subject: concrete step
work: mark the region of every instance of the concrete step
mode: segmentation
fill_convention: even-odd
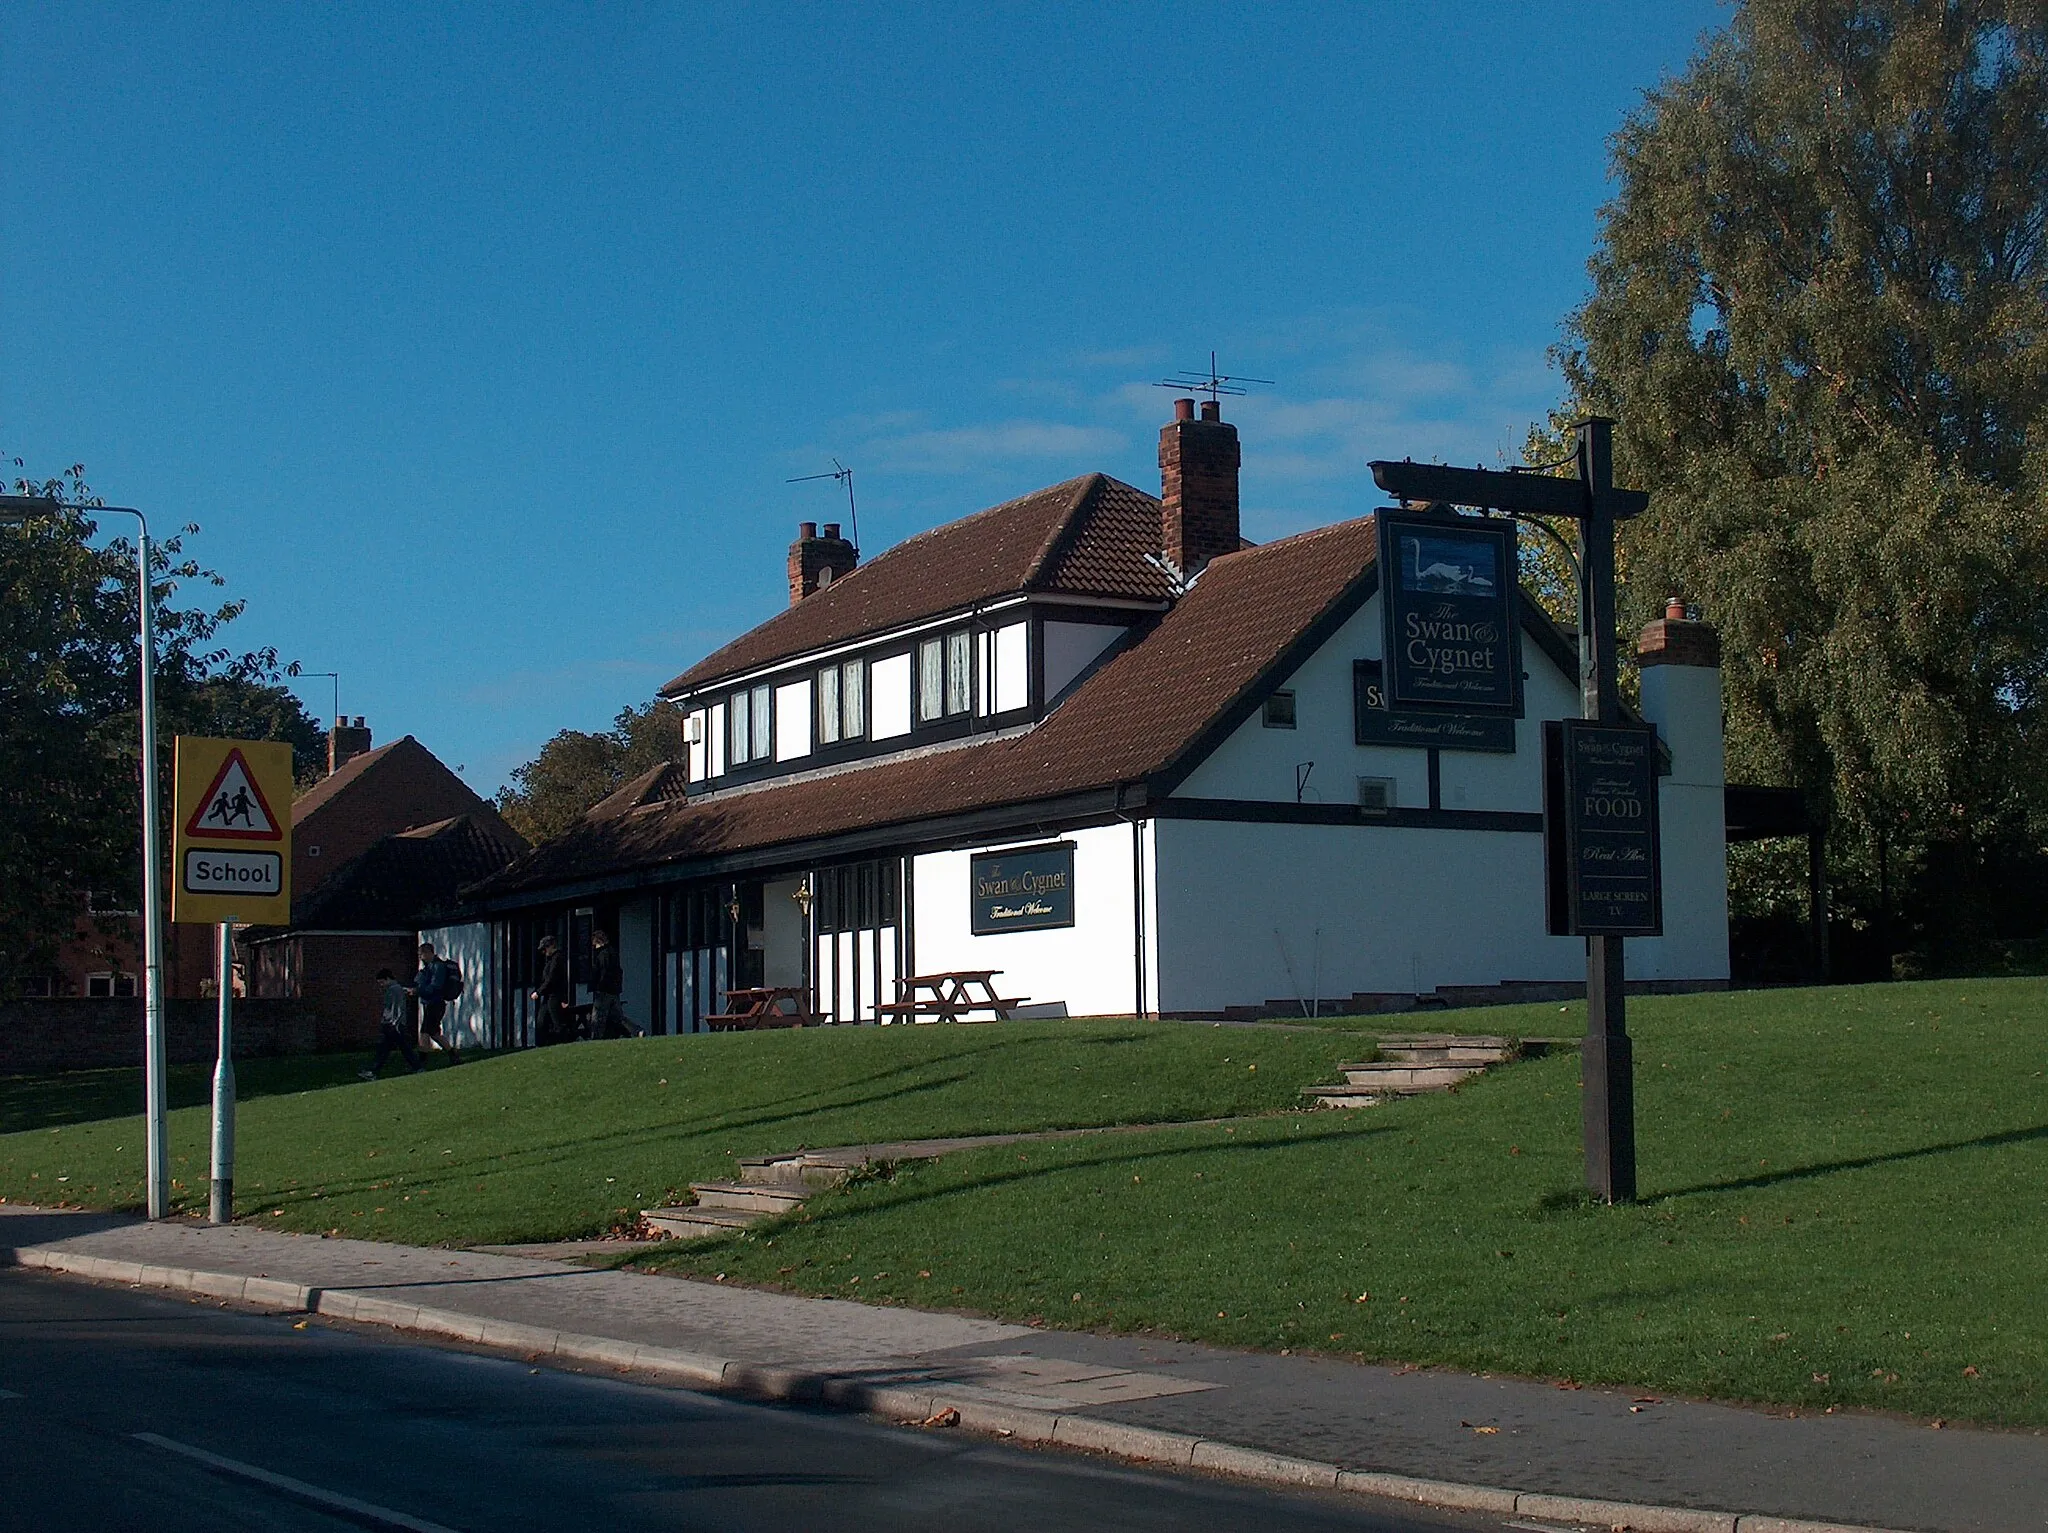
[[[1491,1048],[1506,1051],[1512,1041],[1505,1036],[1460,1034],[1429,1032],[1378,1033],[1377,1037],[1382,1047],[1441,1047],[1450,1046]]]
[[[801,1183],[750,1183],[742,1182],[691,1183],[691,1190],[697,1197],[696,1210],[733,1210],[765,1215],[783,1213],[800,1206],[815,1189]]]
[[[1396,1044],[1382,1043],[1378,1051],[1383,1061],[1418,1064],[1450,1064],[1483,1066],[1506,1061],[1509,1052],[1506,1047],[1483,1044]]]
[[[762,1213],[735,1209],[705,1208],[690,1206],[676,1206],[644,1211],[643,1218],[647,1224],[666,1238],[677,1239],[699,1238],[744,1229],[766,1216]]]
[[[1347,1085],[1343,1086],[1311,1086],[1304,1089],[1304,1094],[1318,1104],[1334,1108],[1366,1108],[1376,1106],[1390,1099],[1394,1094],[1377,1092]]]
[[[1483,1064],[1436,1064],[1393,1061],[1385,1062],[1345,1064],[1339,1066],[1350,1086],[1370,1088],[1388,1094],[1407,1094],[1446,1089],[1484,1070]]]
[[[800,1152],[795,1154],[744,1158],[739,1162],[741,1182],[749,1186],[766,1187],[798,1187],[813,1191],[837,1185],[846,1180],[855,1167],[825,1160]]]

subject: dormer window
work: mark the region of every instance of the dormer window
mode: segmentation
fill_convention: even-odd
[[[866,661],[856,660],[824,668],[818,675],[818,739],[822,745],[861,739],[867,732],[866,707]]]
[[[772,755],[772,708],[769,686],[761,685],[748,690],[734,693],[729,706],[729,762],[734,766],[768,760]]]
[[[919,720],[928,723],[967,713],[972,707],[972,634],[966,628],[920,641],[918,654]]]

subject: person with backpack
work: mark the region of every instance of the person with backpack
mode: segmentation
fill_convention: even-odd
[[[451,961],[440,959],[432,943],[422,943],[419,947],[419,969],[410,987],[420,1001],[420,1040],[423,1045],[431,1040],[436,1048],[448,1054],[453,1065],[462,1063],[458,1047],[450,1042],[442,1030],[442,1020],[448,1005],[462,994],[464,983],[459,967]]]
[[[643,1036],[642,1031],[631,1023],[622,1009],[620,997],[623,986],[621,965],[608,933],[599,927],[592,934],[592,973],[590,983],[593,1000],[591,1036],[600,1039],[614,1037]]]

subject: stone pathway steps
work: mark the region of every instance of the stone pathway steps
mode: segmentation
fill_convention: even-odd
[[[697,1202],[645,1211],[643,1218],[648,1227],[665,1239],[692,1239],[727,1233],[799,1207],[813,1192],[842,1184],[864,1166],[912,1160],[928,1160],[959,1151],[1032,1141],[1242,1121],[1238,1119],[1212,1119],[1173,1124],[1115,1125],[856,1145],[740,1159],[738,1181],[710,1181],[689,1184]]]
[[[1517,1044],[1500,1036],[1437,1034],[1394,1034],[1380,1037],[1376,1061],[1339,1065],[1346,1079],[1343,1085],[1320,1085],[1304,1088],[1304,1095],[1319,1105],[1340,1108],[1368,1108],[1393,1098],[1451,1089],[1461,1082],[1517,1055]]]

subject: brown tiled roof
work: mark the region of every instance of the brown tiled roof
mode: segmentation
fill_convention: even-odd
[[[1172,595],[1168,578],[1144,558],[1162,547],[1160,501],[1106,475],[1093,474],[1047,488],[909,538],[717,650],[661,689],[670,695],[770,663],[1002,595],[1026,591],[1162,599]]]
[[[293,901],[293,923],[296,927],[348,931],[414,929],[455,911],[457,890],[499,871],[527,848],[527,842],[488,807],[481,811],[453,817],[382,838],[338,870],[312,892]]]
[[[1104,665],[1034,730],[810,777],[678,801],[660,796],[672,780],[661,767],[629,784],[564,836],[534,850],[470,895],[491,898],[628,874],[689,859],[755,851],[786,843],[1165,778],[1187,768],[1250,708],[1264,679],[1286,671],[1364,598],[1374,553],[1374,525],[1366,518],[1220,557],[1142,639]]]
[[[308,893],[332,877],[335,870],[363,853],[383,837],[464,814],[496,811],[410,735],[354,758],[293,802],[293,886],[295,893]]]

